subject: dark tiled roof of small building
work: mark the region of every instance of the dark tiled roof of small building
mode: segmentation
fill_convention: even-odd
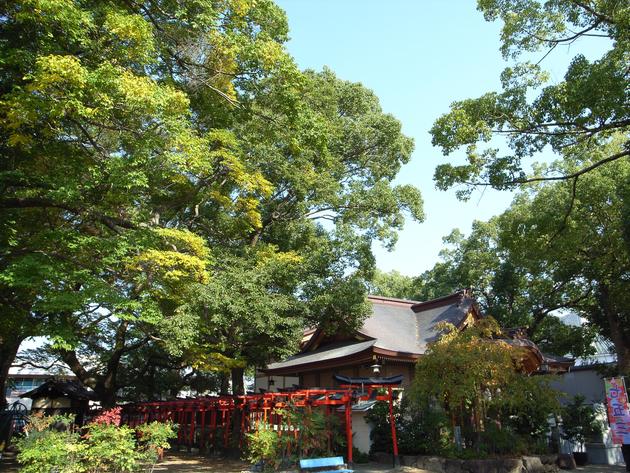
[[[53,380],[55,379],[47,381],[35,389],[25,393],[20,396],[22,398],[29,398],[33,399],[40,398],[51,398],[66,397],[77,400],[95,400],[96,396],[94,392],[88,389],[79,382],[74,380]]]

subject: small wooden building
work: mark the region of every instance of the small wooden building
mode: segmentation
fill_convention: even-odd
[[[89,411],[90,405],[90,401],[96,400],[95,393],[75,380],[64,380],[50,379],[35,389],[21,395],[20,397],[32,399],[32,403],[31,412],[47,415],[68,414],[76,414],[76,423],[82,424],[85,417]]]

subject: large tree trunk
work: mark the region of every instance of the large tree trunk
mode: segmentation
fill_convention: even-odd
[[[244,368],[231,368],[232,388],[232,395],[245,395],[244,384]]]
[[[0,410],[4,409],[9,404],[5,396],[9,371],[14,361],[23,338],[19,337],[9,337],[5,335],[0,336]]]
[[[86,369],[78,358],[74,350],[65,350],[59,353],[62,360],[67,364],[78,379],[83,385],[93,389],[103,408],[107,409],[115,406],[116,402],[116,393],[117,387],[113,381],[115,377],[115,371],[114,373],[109,369],[112,362],[112,358],[106,367],[107,371],[104,375],[97,374],[91,371]]]
[[[137,342],[131,345],[127,345],[126,339],[129,321],[121,321],[116,332],[114,342],[109,359],[104,368],[104,372],[96,373],[91,370],[87,370],[77,356],[75,351],[71,350],[62,351],[61,356],[64,362],[66,362],[76,376],[84,385],[93,388],[102,407],[106,409],[116,406],[118,385],[117,375],[121,362],[123,354],[127,352],[140,347],[144,342]]]
[[[600,306],[606,318],[609,328],[611,339],[614,345],[617,358],[618,371],[622,375],[630,376],[630,339],[627,326],[625,327],[616,308],[614,302],[610,296],[610,290],[608,286],[603,284],[599,287],[598,296]]]
[[[227,374],[228,373],[220,372],[219,375],[220,385],[219,394],[222,395],[229,395],[229,378]]]

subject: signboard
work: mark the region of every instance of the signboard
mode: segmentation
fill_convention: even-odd
[[[605,386],[607,402],[607,409],[608,419],[611,427],[613,444],[630,444],[630,408],[628,400],[628,395],[623,377],[605,379]]]

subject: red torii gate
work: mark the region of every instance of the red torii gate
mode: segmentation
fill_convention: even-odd
[[[336,376],[337,380],[343,383],[338,389],[298,389],[286,392],[272,392],[235,396],[218,396],[176,400],[135,403],[122,406],[122,422],[132,427],[145,423],[155,421],[163,422],[170,421],[179,425],[177,443],[189,447],[196,445],[201,449],[209,445],[216,446],[219,432],[224,449],[229,446],[230,434],[234,414],[237,410],[240,415],[240,428],[238,444],[242,448],[245,433],[254,429],[261,422],[280,425],[282,421],[281,416],[273,411],[290,405],[297,407],[319,407],[334,408],[344,407],[344,412],[347,447],[347,460],[350,465],[353,461],[352,428],[352,405],[360,401],[376,400],[389,402],[389,415],[392,432],[394,459],[398,458],[398,449],[395,423],[393,415],[393,386],[400,384],[403,376],[384,378],[351,378]],[[283,430],[278,428],[279,435],[283,435]]]

